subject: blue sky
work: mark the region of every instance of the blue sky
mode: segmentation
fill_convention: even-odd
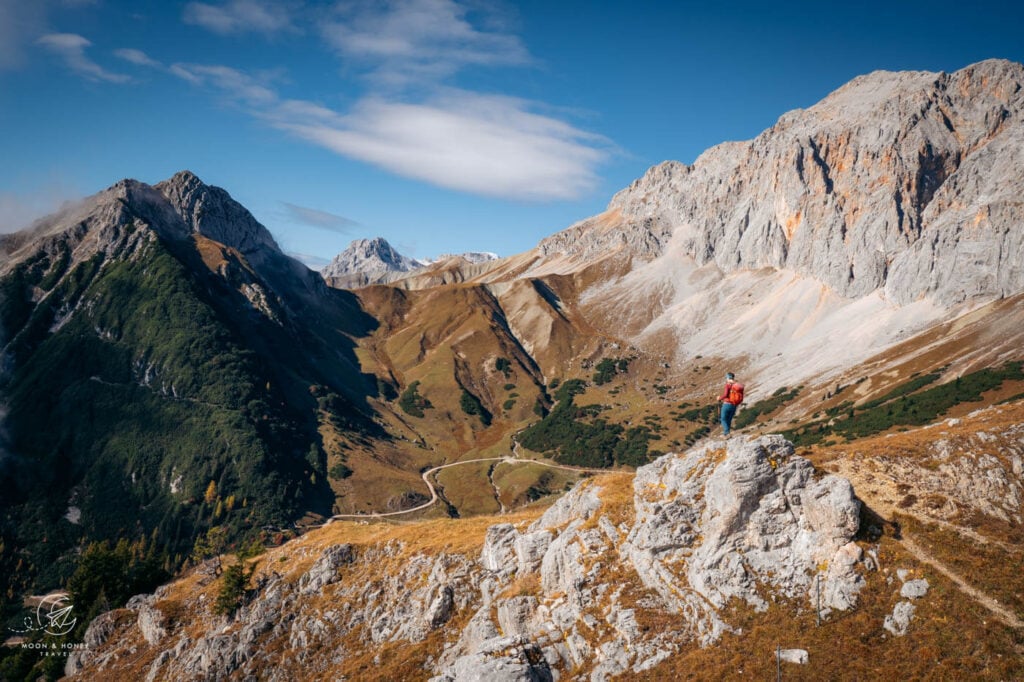
[[[485,0],[415,0],[322,2],[251,0],[184,2],[92,0],[0,0],[0,229],[8,232],[68,200],[98,191],[126,176],[154,183],[185,167],[230,192],[271,229],[284,249],[317,266],[359,237],[384,236],[405,254],[420,257],[470,250],[515,254],[577,220],[601,212],[613,194],[662,159],[691,162],[706,148],[723,141],[752,138],[787,110],[811,105],[856,75],[879,69],[954,70],[992,56],[1024,62],[1024,3],[966,4],[935,2],[824,3],[688,2],[489,2]]]

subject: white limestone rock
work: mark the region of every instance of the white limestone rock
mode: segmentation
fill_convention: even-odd
[[[883,627],[895,636],[904,636],[906,633],[913,618],[916,607],[909,601],[901,601],[896,604],[892,613],[886,616],[883,623]]]
[[[925,579],[916,579],[904,583],[900,591],[901,597],[908,599],[917,599],[925,596],[929,588],[929,582]]]

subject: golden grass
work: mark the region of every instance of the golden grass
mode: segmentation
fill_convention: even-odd
[[[446,469],[436,473],[434,479],[443,489],[444,497],[462,513],[483,514],[492,514],[500,511],[500,507],[487,476],[487,471],[495,462],[480,462]]]
[[[782,663],[785,680],[913,680],[1020,679],[1023,672],[1024,637],[998,623],[987,611],[962,594],[953,584],[906,554],[895,539],[883,537],[880,549],[881,564],[892,574],[897,567],[914,569],[915,575],[925,575],[932,587],[926,597],[916,601],[917,611],[906,636],[897,639],[881,627],[885,617],[899,600],[899,580],[887,585],[884,573],[869,573],[856,610],[832,613],[820,628],[816,626],[814,610],[804,601],[775,601],[766,613],[757,613],[744,604],[733,602],[723,612],[726,621],[741,631],[736,634],[726,634],[717,645],[704,649],[689,646],[658,666],[630,679],[643,680],[766,680],[775,678],[776,664],[774,654],[776,647],[806,649],[809,653],[809,666]],[[646,625],[656,628],[672,628],[674,616],[664,614]]]
[[[1018,545],[1019,550],[1013,553],[1000,545],[979,543],[964,535],[936,524],[923,523],[911,517],[898,517],[903,531],[911,535],[926,552],[948,566],[975,588],[992,597],[1011,610],[1020,618],[1024,620],[1024,577],[1021,572],[1021,565],[1024,558],[1024,545]]]

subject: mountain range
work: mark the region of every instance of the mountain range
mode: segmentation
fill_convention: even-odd
[[[853,80],[812,107],[784,114],[775,125],[748,142],[729,142],[709,149],[691,164],[664,162],[612,197],[607,210],[506,259],[488,253],[415,262],[382,239],[356,241],[319,274],[283,254],[269,232],[225,192],[185,171],[152,186],[131,179],[38,222],[23,232],[0,236],[0,396],[6,412],[0,485],[11,494],[2,501],[0,572],[11,586],[5,613],[16,614],[17,595],[57,586],[75,573],[79,549],[90,542],[144,538],[172,573],[186,562],[197,539],[220,527],[235,541],[280,539],[334,515],[414,509],[433,498],[441,503],[417,513],[421,519],[538,509],[577,482],[584,472],[549,465],[662,472],[643,475],[653,486],[686,487],[668,478],[666,452],[681,452],[711,431],[715,397],[725,371],[734,371],[749,385],[742,421],[755,433],[781,433],[818,462],[862,438],[961,417],[980,406],[1019,398],[1024,387],[1024,65],[991,59],[953,73],[877,72]],[[346,646],[422,641],[436,631],[460,639],[444,656],[423,664],[443,679],[447,670],[480,671],[481,656],[529,662],[524,680],[568,670],[604,645],[578,627],[554,639],[510,610],[519,638],[500,655],[479,648],[489,630],[465,622],[481,604],[440,580],[421,597],[448,615],[418,633],[363,633]],[[721,609],[732,593],[759,606],[740,582],[727,589],[694,572],[684,579],[715,608],[699,606],[692,635],[662,646],[639,634],[626,640],[653,647],[648,658],[609,652],[598,679],[632,670],[636,675],[683,650],[689,641],[716,641],[730,626]],[[668,613],[691,613],[697,603],[669,597],[679,582],[644,553],[681,529],[639,530],[638,516],[608,522],[620,532],[601,527],[618,566],[630,566],[650,592],[629,609],[659,601]],[[568,600],[573,572],[567,563],[598,560],[597,535],[567,534],[551,558],[566,570],[519,572],[544,589],[522,588],[521,597]],[[563,516],[529,530],[599,523],[578,483]],[[794,566],[841,559],[859,523],[845,524],[828,556],[802,556]],[[720,447],[763,463],[787,447],[772,439],[755,454],[731,444]],[[646,516],[661,513],[638,487],[632,509]],[[550,616],[587,620],[584,602]],[[436,472],[434,490],[422,472],[439,464],[467,463]],[[569,560],[566,545],[581,541],[588,551]],[[543,464],[500,464],[511,453]],[[1019,488],[1020,472],[1008,464],[999,469]],[[606,604],[595,618],[628,618]],[[998,523],[1019,523],[1019,508]],[[180,674],[210,676],[196,665]]]
[[[405,256],[397,252],[385,239],[379,237],[372,239],[356,239],[343,251],[334,257],[330,263],[319,271],[328,283],[337,288],[356,288],[373,284],[379,284],[405,277],[406,273],[434,266],[442,266],[447,263],[462,263],[475,264],[498,260],[498,255],[487,252],[468,252],[460,254],[445,254],[431,260],[421,260]]]

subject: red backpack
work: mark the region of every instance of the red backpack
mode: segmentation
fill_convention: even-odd
[[[734,382],[729,385],[727,402],[731,403],[738,406],[744,401],[744,385],[738,382]]]

